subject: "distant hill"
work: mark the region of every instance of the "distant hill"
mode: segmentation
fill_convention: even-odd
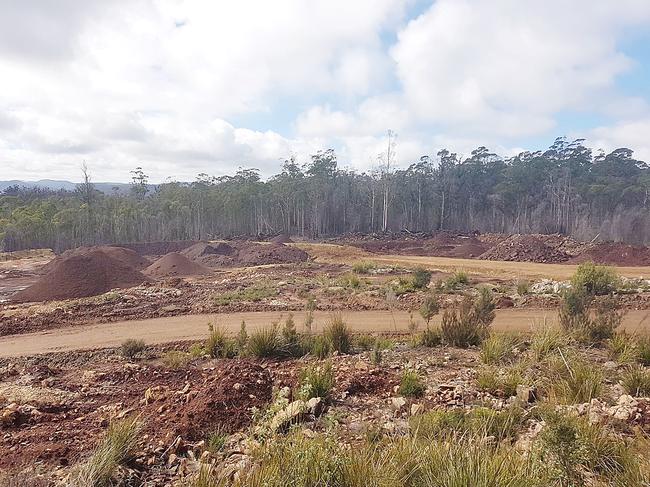
[[[42,188],[47,188],[55,191],[62,190],[74,191],[79,183],[62,180],[54,180],[42,179],[44,180],[32,181],[14,180],[0,181],[0,192],[11,186],[29,187]],[[113,193],[116,187],[118,192],[127,192],[131,184],[125,183],[96,182],[98,183],[93,183],[96,189],[105,193]]]

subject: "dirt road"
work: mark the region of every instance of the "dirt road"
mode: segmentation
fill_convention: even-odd
[[[525,262],[513,262],[426,256],[383,255],[371,253],[355,247],[329,244],[313,244],[299,243],[294,245],[306,251],[318,261],[326,263],[349,264],[363,260],[371,261],[379,264],[409,267],[423,266],[431,270],[451,272],[461,269],[468,273],[482,276],[515,279],[521,278],[534,279],[548,278],[559,280],[568,280],[575,272],[577,265],[563,264],[548,264]],[[650,267],[639,266],[633,267],[616,266],[615,268],[619,275],[627,277],[637,277],[650,278]]]
[[[155,344],[185,340],[198,340],[206,337],[209,321],[230,332],[236,332],[239,328],[241,321],[245,319],[249,331],[260,327],[267,326],[288,316],[288,312],[243,312],[245,313],[194,315],[89,325],[57,329],[44,332],[4,337],[0,338],[0,357],[8,357],[119,346],[126,338],[144,339],[146,343]],[[346,311],[341,314],[355,332],[374,332],[407,331],[408,316],[406,312],[370,311]],[[543,326],[544,320],[549,324],[555,322],[555,314],[554,310],[536,309],[499,309],[493,327],[496,330],[529,331],[537,326]],[[624,323],[625,329],[642,333],[650,333],[650,311],[632,311],[626,315]],[[314,331],[319,332],[327,322],[332,313],[316,312]],[[304,319],[304,313],[293,313],[298,329],[301,330]],[[438,324],[440,316],[432,321]]]

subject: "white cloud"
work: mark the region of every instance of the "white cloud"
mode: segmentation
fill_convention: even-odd
[[[611,151],[618,148],[625,147],[634,150],[634,157],[650,163],[650,139],[648,135],[650,134],[650,115],[649,117],[633,120],[622,121],[610,126],[601,126],[580,135],[585,137],[590,144],[596,149],[602,149],[607,152]]]
[[[405,165],[444,146],[465,155],[480,144],[507,155],[532,137],[554,139],[558,113],[596,112],[612,121],[585,133],[606,146],[628,145],[644,154],[648,144],[642,136],[650,116],[648,100],[621,92],[615,83],[620,75],[634,69],[636,61],[622,53],[619,42],[631,28],[650,25],[650,3],[646,0],[576,0],[568,4],[559,0],[435,0],[415,18],[405,18],[406,7],[416,0],[332,0],[328,2],[299,0],[208,2],[198,0],[14,1],[0,0],[0,162],[3,170],[0,179],[54,177],[77,179],[82,159],[94,170],[94,180],[126,180],[134,165],[141,165],[156,179],[193,179],[197,173],[224,174],[242,165],[258,167],[267,175],[277,171],[281,160],[295,153],[304,158],[320,148],[336,147],[341,163],[364,169],[372,167],[385,147],[386,129],[398,131],[397,161]],[[261,124],[261,120],[283,120],[282,124]]]

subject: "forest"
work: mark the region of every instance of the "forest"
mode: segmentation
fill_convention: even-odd
[[[359,232],[428,232],[439,231],[519,233],[562,233],[583,240],[612,240],[644,245],[650,241],[650,220],[648,213],[650,166],[636,159],[631,149],[619,148],[608,154],[588,148],[581,139],[572,141],[560,137],[547,149],[504,158],[480,146],[464,159],[446,149],[423,157],[404,168],[395,167],[391,143],[374,171],[360,172],[339,168],[335,150],[322,150],[303,163],[292,158],[285,160],[279,173],[263,181],[257,169],[240,169],[232,175],[215,177],[200,173],[194,182],[170,182],[152,187],[142,167],[133,170],[130,191],[102,193],[95,188],[87,168],[82,168],[83,181],[75,191],[56,191],[12,186],[0,193],[0,249],[53,248],[57,251],[81,245],[144,241],[196,239],[288,233],[309,238],[324,238]]]

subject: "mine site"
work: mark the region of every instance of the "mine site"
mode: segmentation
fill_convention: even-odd
[[[650,487],[650,2],[646,0],[353,0],[251,0],[209,2],[204,0],[0,0],[0,487]]]
[[[12,485],[89,485],[83,476],[103,475],[118,485],[266,485],[258,476],[279,477],[269,485],[282,484],[281,468],[303,469],[304,456],[326,470],[330,461],[358,462],[351,454],[359,448],[380,473],[400,482],[399,471],[381,472],[391,456],[413,447],[425,455],[431,441],[444,441],[443,457],[481,453],[481,462],[509,463],[508,475],[544,475],[528,460],[562,428],[575,428],[581,442],[598,435],[588,457],[596,479],[646,475],[643,442],[650,429],[650,338],[647,334],[650,311],[650,248],[619,243],[586,243],[558,235],[457,234],[451,232],[351,235],[315,242],[280,234],[264,240],[177,241],[79,247],[55,254],[49,248],[0,253],[0,328],[1,468],[12,474]],[[475,434],[491,438],[491,447],[476,443]],[[446,442],[460,432],[458,443]]]

